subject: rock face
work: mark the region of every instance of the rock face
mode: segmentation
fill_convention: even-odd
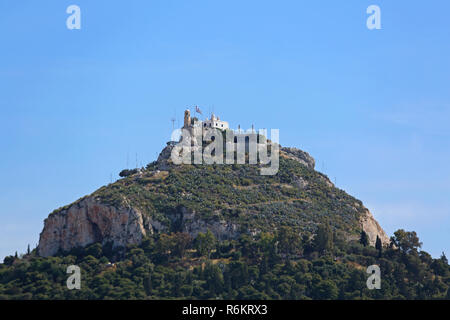
[[[368,236],[370,245],[374,246],[376,241],[377,236],[379,237],[383,245],[384,246],[389,244],[390,240],[389,238],[370,212],[367,208],[366,211],[365,215],[361,215],[360,221],[362,228],[366,233]]]
[[[168,142],[166,147],[162,150],[158,157],[157,161],[159,170],[167,170],[169,169],[171,165],[171,161],[170,159],[172,151],[175,145],[169,142]]]
[[[118,208],[103,204],[92,197],[87,197],[66,209],[50,215],[44,222],[44,228],[41,234],[38,249],[39,255],[45,257],[54,255],[59,251],[67,251],[76,247],[84,247],[96,242],[103,243],[111,242],[114,247],[124,247],[129,244],[139,244],[146,235],[169,230],[169,226],[162,222],[147,217],[135,208]],[[204,220],[198,217],[196,213],[182,207],[176,212],[168,217],[173,223],[180,226],[180,231],[189,233],[194,239],[200,231],[205,233],[209,229],[219,240],[232,239],[238,237],[238,225],[222,220]]]
[[[190,234],[194,239],[200,232],[205,233],[209,230],[213,233],[218,240],[228,240],[237,238],[239,235],[239,225],[223,220],[212,219],[206,220],[202,219],[198,217],[196,212],[189,211],[185,208],[181,208],[177,213],[176,216],[171,216],[172,220],[177,220],[177,221],[181,227],[181,231]]]
[[[51,215],[44,221],[44,228],[40,235],[38,249],[39,255],[44,257],[54,255],[60,250],[66,251],[76,247],[83,247],[95,242],[100,242],[105,243],[111,241],[115,247],[131,244],[139,243],[146,234],[144,227],[144,220],[142,214],[135,209],[131,208],[127,209],[121,208],[117,208],[99,203],[93,197],[88,197],[73,205],[66,209]]]
[[[308,153],[296,148],[287,147],[283,147],[279,150],[287,157],[295,160],[310,168],[310,169],[314,169],[315,165],[315,161],[313,157],[311,157]]]

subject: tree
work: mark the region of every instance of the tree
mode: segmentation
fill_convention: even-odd
[[[331,228],[328,222],[324,222],[326,223],[319,225],[316,236],[314,238],[313,242],[313,246],[314,250],[319,252],[320,253],[331,250],[333,246],[333,234],[331,230]]]
[[[143,239],[141,243],[141,247],[144,251],[146,254],[150,254],[155,249],[155,245],[154,240],[152,237],[147,237]],[[103,251],[105,251],[104,249]]]
[[[367,246],[369,243],[369,241],[367,233],[363,230],[362,232],[361,230],[360,238],[360,242],[363,246]]]
[[[258,246],[263,256],[262,258],[269,267],[269,265],[273,265],[277,262],[276,245],[275,247],[276,240],[275,236],[272,234],[263,232],[259,234]]]
[[[382,250],[382,244],[381,240],[377,234],[377,236],[375,246],[376,250],[378,250],[379,254],[379,256],[381,256]]]
[[[420,242],[418,237],[415,231],[409,232],[406,231],[402,229],[400,229],[395,232],[393,237],[391,237],[391,245],[393,245],[400,249],[403,253],[410,253],[411,251],[415,251],[422,246],[422,243]]]
[[[214,265],[208,262],[205,267],[204,274],[206,282],[207,287],[208,289],[211,293],[213,295],[220,293],[223,289],[224,283],[223,275],[221,269],[216,265]]]
[[[287,258],[289,255],[299,253],[301,247],[300,244],[300,238],[298,234],[291,228],[284,226],[282,226],[277,234],[278,248],[281,253]]]
[[[448,265],[448,260],[444,252],[442,252],[442,254],[440,258],[442,262],[446,265]]]
[[[255,243],[251,237],[247,234],[242,234],[240,235],[239,240],[239,244],[241,248],[242,255],[254,259],[258,254],[258,247],[255,246]]]
[[[159,256],[165,258],[166,260],[169,256],[171,247],[172,247],[172,239],[169,234],[162,233],[156,243],[156,252]]]
[[[134,169],[128,170],[130,169],[125,169],[123,170],[119,173],[120,178],[121,177],[126,177],[134,174],[138,172],[138,169]]]
[[[191,245],[192,239],[190,235],[186,233],[175,233],[173,236],[173,241],[171,245],[173,253],[173,254],[178,256],[182,258],[184,255],[187,248]]]
[[[9,266],[13,265],[13,264],[15,260],[16,259],[12,256],[6,256],[4,259],[3,263],[7,266]]]
[[[345,291],[355,293],[356,291],[358,296],[361,296],[362,288],[363,290],[366,286],[366,277],[364,273],[360,270],[355,269],[350,272],[350,276],[347,282],[346,289]]]
[[[95,243],[87,247],[86,252],[87,255],[91,255],[96,258],[100,258],[102,255],[102,245],[99,243]]]
[[[28,243],[27,250],[27,254],[29,255],[31,251],[30,249],[30,245]]]
[[[263,257],[262,261],[260,262],[259,269],[259,276],[261,277],[267,273],[269,269],[268,259],[267,257]]]
[[[194,244],[195,248],[200,255],[203,256],[207,256],[209,259],[209,256],[212,250],[215,246],[216,240],[212,232],[208,229],[206,233],[199,233],[196,238]]]
[[[309,254],[313,252],[315,248],[314,247],[314,242],[310,237],[308,234],[304,234],[302,238],[303,250],[305,254]]]
[[[446,276],[449,271],[448,265],[448,261],[446,264],[446,258],[444,259],[443,260],[442,257],[439,259],[434,259],[430,266],[434,271],[437,274],[441,276]]]
[[[326,300],[333,300],[337,299],[339,291],[336,285],[333,281],[329,280],[322,280],[315,286],[313,290],[313,294],[315,299]]]

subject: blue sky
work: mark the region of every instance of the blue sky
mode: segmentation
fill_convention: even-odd
[[[417,231],[426,251],[437,257],[443,251],[450,255],[450,46],[449,1],[249,1],[155,1],[19,0],[0,3],[0,203],[0,258],[37,244],[43,221],[52,210],[75,200],[118,178],[118,172],[130,164],[151,162],[169,139],[171,130],[170,118],[176,114],[181,121],[184,107],[197,104],[207,111],[212,108],[233,127],[279,128],[281,145],[298,147],[310,153],[316,160],[316,169],[325,173],[341,188],[364,202],[389,235],[399,228]],[[66,9],[71,3],[81,7],[81,30],[68,30]],[[366,9],[371,3],[381,7],[381,30],[368,30]]]

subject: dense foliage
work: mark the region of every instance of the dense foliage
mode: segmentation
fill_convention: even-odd
[[[243,234],[238,240],[217,242],[212,233],[200,234],[194,239],[183,233],[160,234],[146,239],[139,245],[120,250],[112,250],[110,245],[95,244],[53,257],[43,258],[36,256],[34,251],[21,257],[9,256],[0,267],[0,299],[450,299],[450,268],[445,254],[439,259],[433,259],[428,253],[419,250],[420,244],[415,233],[398,230],[392,238],[392,244],[398,248],[376,248],[363,245],[357,241],[348,243],[331,232],[330,228],[326,226],[319,229],[315,239],[302,239],[289,227],[281,228],[276,234],[261,233],[254,237]],[[369,290],[366,285],[367,278],[366,267],[375,264],[381,267],[381,290]],[[81,269],[81,290],[69,290],[66,286],[68,265],[78,265]]]

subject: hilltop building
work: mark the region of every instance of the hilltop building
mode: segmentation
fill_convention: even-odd
[[[232,142],[236,143],[239,141],[245,142],[245,151],[248,152],[249,148],[249,142],[254,141],[258,144],[263,143],[260,138],[263,137],[255,131],[253,124],[251,129],[247,130],[241,130],[239,125],[237,130],[229,129],[229,124],[227,121],[219,120],[221,119],[212,113],[210,118],[203,121],[199,120],[196,118],[191,118],[190,110],[186,109],[184,113],[184,124],[182,128],[190,131],[193,136],[198,136],[202,137],[205,132],[210,129],[216,129],[225,130],[232,134],[231,135]],[[193,141],[194,146],[201,145],[201,141]],[[211,139],[214,140],[214,135]],[[176,141],[171,143],[177,143]]]
[[[184,115],[184,124],[183,128],[188,128],[200,126],[204,128],[215,128],[224,130],[229,129],[229,125],[228,122],[220,120],[220,118],[215,116],[216,115],[212,114],[210,119],[206,119],[205,121],[197,121],[194,123],[192,117],[191,119],[190,110],[186,108]]]
[[[204,129],[205,128],[216,128],[224,130],[229,128],[228,122],[224,121],[221,121],[218,116],[217,118],[214,114],[212,114],[210,119],[205,120],[202,125]]]

